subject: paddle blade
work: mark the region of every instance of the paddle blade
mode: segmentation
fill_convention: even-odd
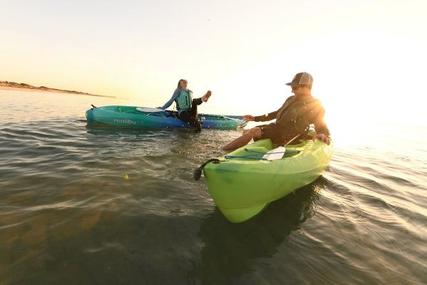
[[[263,158],[263,159],[272,161],[273,160],[278,160],[282,159],[284,155],[286,150],[285,147],[281,146],[280,146],[276,148],[272,150],[271,150],[264,155]]]
[[[159,108],[142,107],[139,107],[135,109],[138,111],[147,113],[151,113],[164,112],[164,110]]]

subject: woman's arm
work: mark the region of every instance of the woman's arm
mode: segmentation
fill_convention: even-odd
[[[160,108],[164,110],[171,106],[172,104],[179,95],[180,94],[180,90],[178,89],[176,89],[173,94],[171,98],[161,107]]]

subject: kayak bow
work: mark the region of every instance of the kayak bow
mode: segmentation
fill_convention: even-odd
[[[235,223],[246,221],[259,213],[271,202],[281,198],[298,189],[316,180],[327,167],[332,155],[332,146],[319,141],[306,140],[299,144],[287,146],[282,159],[268,160],[264,158],[265,154],[274,148],[272,142],[268,139],[259,141],[236,150],[219,159],[216,163],[208,163],[203,169],[208,185],[208,191],[214,200],[216,205],[228,220]]]

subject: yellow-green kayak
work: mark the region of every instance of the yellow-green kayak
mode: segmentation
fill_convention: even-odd
[[[318,178],[328,165],[332,154],[332,146],[319,141],[306,140],[299,144],[286,146],[284,157],[274,160],[266,160],[263,156],[274,148],[271,140],[260,140],[247,146],[238,149],[219,159],[219,161],[208,163],[203,169],[208,185],[208,191],[214,200],[216,205],[228,220],[235,223],[246,221],[261,212],[269,203],[285,196],[297,189],[310,183]]]

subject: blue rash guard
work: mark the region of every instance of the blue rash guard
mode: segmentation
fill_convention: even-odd
[[[173,103],[177,98],[180,95],[181,89],[177,88],[174,92],[172,96],[172,97],[160,108],[164,110],[171,106]]]

